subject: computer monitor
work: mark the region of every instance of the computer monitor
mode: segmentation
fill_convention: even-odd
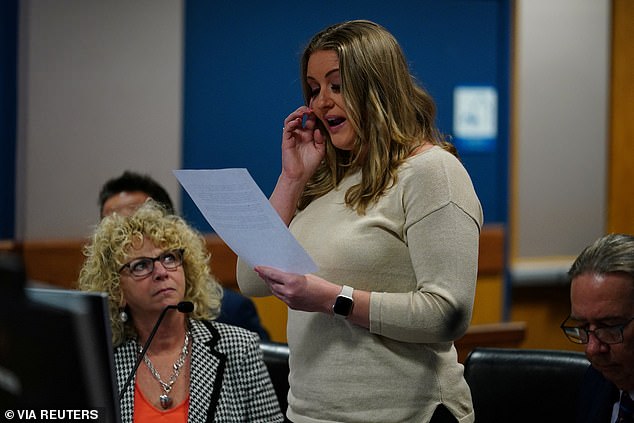
[[[0,408],[47,410],[73,409],[78,410],[98,410],[99,422],[120,423],[120,411],[106,294],[57,289],[27,288],[14,291],[13,298],[4,297],[0,302]],[[19,273],[0,269],[0,285],[16,284],[20,277]]]

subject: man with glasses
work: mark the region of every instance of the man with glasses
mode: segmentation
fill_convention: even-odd
[[[592,365],[585,376],[580,395],[577,421],[598,423],[603,422],[634,422],[634,357],[634,265],[634,236],[622,234],[610,234],[600,238],[582,251],[568,272],[571,280],[571,314],[561,325],[564,334],[573,342],[585,345],[585,353]]]

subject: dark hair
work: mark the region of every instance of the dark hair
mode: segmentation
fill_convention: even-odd
[[[174,207],[171,198],[165,189],[156,181],[148,175],[141,174],[129,171],[125,171],[121,176],[109,180],[103,185],[99,194],[99,198],[100,214],[103,209],[105,202],[113,196],[122,192],[142,192],[146,194],[151,198],[162,205],[169,214],[174,214]]]
[[[571,280],[580,275],[588,272],[600,275],[617,272],[629,274],[634,280],[634,236],[623,234],[610,234],[599,238],[581,252],[569,270],[568,275]]]

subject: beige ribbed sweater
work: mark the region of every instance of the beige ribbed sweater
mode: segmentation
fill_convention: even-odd
[[[452,341],[463,334],[470,321],[475,290],[479,233],[483,218],[480,204],[466,170],[456,158],[437,146],[407,160],[399,170],[398,182],[363,217],[344,205],[345,191],[360,180],[360,173],[348,176],[337,189],[317,199],[294,217],[290,230],[319,266],[317,275],[333,282],[372,292],[370,306],[370,331],[326,314],[289,311],[287,328],[291,367],[288,417],[295,423],[350,422],[428,422],[437,404],[442,403],[462,422],[474,422],[471,398]],[[265,284],[242,262],[238,263],[238,284],[245,295],[264,295]]]

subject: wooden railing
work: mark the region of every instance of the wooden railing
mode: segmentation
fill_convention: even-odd
[[[14,251],[22,254],[25,262],[27,277],[32,280],[44,282],[66,288],[74,287],[84,258],[82,249],[88,240],[82,239],[54,239],[50,240],[34,240],[22,242],[7,240],[0,240],[0,250]],[[480,242],[479,264],[478,277],[502,273],[504,266],[504,231],[502,226],[491,225],[485,227],[482,231]],[[211,255],[211,264],[212,271],[221,284],[227,287],[238,289],[235,275],[236,255],[218,236],[211,234],[206,236],[207,245]]]
[[[526,335],[526,324],[523,322],[503,322],[499,323],[471,325],[464,336],[454,342],[458,353],[458,361],[463,363],[469,353],[476,347],[519,348]]]
[[[60,239],[22,242],[8,241],[0,241],[0,250],[19,252],[23,255],[27,276],[30,280],[70,289],[75,288],[80,269],[84,259],[82,249],[87,241],[82,239]],[[499,346],[518,347],[525,335],[525,325],[521,323],[502,323],[496,322],[472,325],[465,336],[456,342],[459,353],[459,358],[462,362],[470,350],[477,346]],[[480,284],[485,285],[492,280],[501,288],[504,265],[504,229],[500,226],[485,226],[481,234],[478,278]],[[211,254],[210,264],[212,271],[220,283],[226,287],[239,290],[235,275],[237,256],[217,235],[206,235],[207,246]],[[281,302],[271,298],[253,298],[263,324],[271,334],[272,340],[285,343],[286,308]],[[476,298],[476,309],[480,303],[482,308],[491,307],[491,302],[497,303],[498,299],[491,299],[490,290],[480,295],[487,298]]]

